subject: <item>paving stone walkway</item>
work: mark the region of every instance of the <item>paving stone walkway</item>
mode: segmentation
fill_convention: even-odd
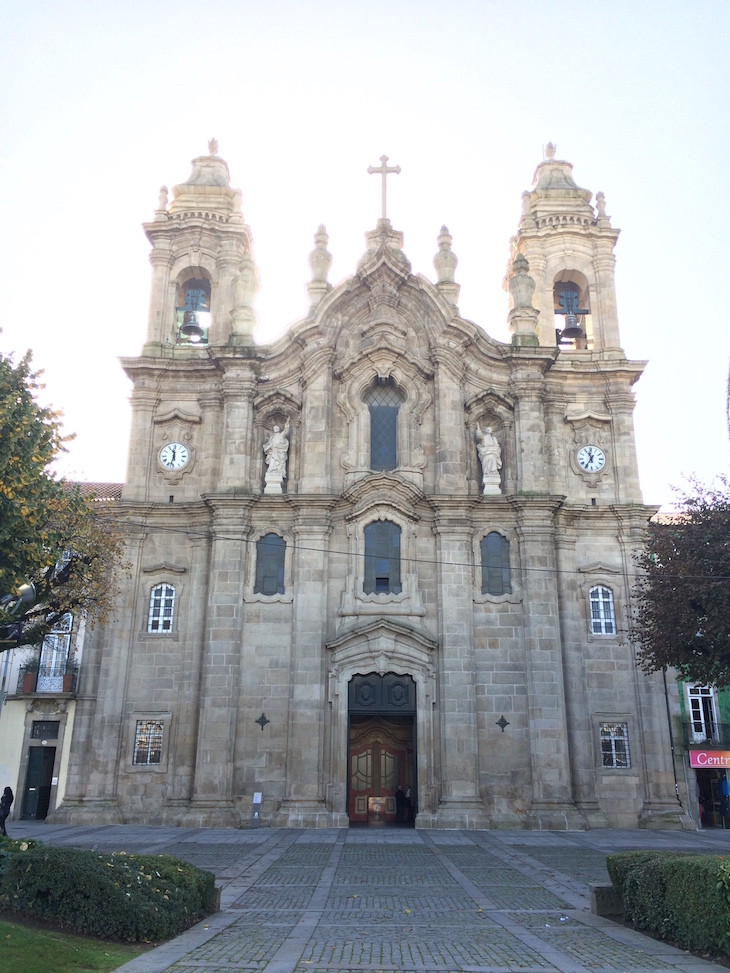
[[[262,829],[249,831],[125,826],[86,828],[13,821],[8,827],[13,837],[38,837],[49,844],[106,850],[172,854],[214,872],[222,891],[221,911],[175,939],[119,968],[124,973],[443,973],[578,973],[680,971],[696,973],[720,968],[590,913],[589,881],[608,881],[604,857],[613,851],[649,848],[730,854],[730,830],[693,833],[618,831],[562,832],[417,831],[405,829],[300,830]]]

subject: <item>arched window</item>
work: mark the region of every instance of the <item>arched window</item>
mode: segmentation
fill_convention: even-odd
[[[593,634],[601,634],[614,635],[616,630],[615,625],[613,595],[609,588],[602,586],[594,586],[590,591],[591,630]]]
[[[580,305],[583,299],[580,288],[576,282],[568,281],[555,281],[553,292],[556,335],[558,345],[571,345],[575,347],[585,347],[586,328],[585,324],[586,316],[590,314],[589,307]]]
[[[498,532],[493,531],[481,539],[482,593],[498,596],[511,593],[510,564],[510,548],[509,541]]]
[[[266,595],[284,594],[284,575],[286,543],[279,535],[272,532],[262,536],[256,543],[256,571],[254,592]]]
[[[402,589],[400,571],[400,552],[401,530],[396,524],[389,521],[376,521],[366,526],[364,530],[365,557],[364,570],[364,589],[365,594],[376,593],[400,593]]]
[[[175,597],[175,587],[164,583],[154,586],[151,591],[148,624],[148,633],[166,633],[172,631],[173,616]]]
[[[207,345],[208,337],[210,321],[210,308],[211,292],[209,280],[201,278],[188,278],[178,287],[176,312],[177,316],[177,336],[176,340],[178,344],[192,344]]]
[[[370,468],[374,470],[393,470],[398,466],[397,447],[397,430],[398,414],[403,398],[390,378],[386,382],[377,384],[364,396],[370,412]]]

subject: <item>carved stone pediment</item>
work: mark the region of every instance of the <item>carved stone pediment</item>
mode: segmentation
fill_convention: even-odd
[[[202,422],[202,417],[200,411],[188,411],[176,405],[165,408],[161,408],[153,418],[154,424],[160,424],[172,422],[176,420],[182,423],[191,423],[196,424]]]
[[[381,472],[372,474],[358,481],[344,493],[344,498],[354,506],[347,516],[348,520],[356,519],[377,507],[382,515],[379,519],[387,519],[390,509],[395,509],[410,521],[421,519],[415,514],[415,505],[423,499],[423,492],[412,483],[392,473]]]

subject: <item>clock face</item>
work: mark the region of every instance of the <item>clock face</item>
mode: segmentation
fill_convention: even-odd
[[[586,445],[580,449],[577,455],[577,462],[582,469],[588,472],[598,472],[605,466],[605,456],[602,450],[596,446],[592,445]]]
[[[189,453],[186,446],[178,442],[172,442],[163,446],[159,454],[159,460],[162,466],[167,469],[174,470],[180,469],[187,464],[189,457]]]

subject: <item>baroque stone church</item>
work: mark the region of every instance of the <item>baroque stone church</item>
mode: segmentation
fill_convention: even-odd
[[[438,236],[434,282],[412,271],[399,233],[385,216],[386,157],[382,157],[383,210],[353,276],[333,287],[325,227],[315,234],[308,314],[271,345],[255,343],[257,274],[251,230],[242,216],[242,198],[214,141],[170,197],[164,186],[146,234],[151,245],[152,281],[147,340],[139,357],[122,360],[132,384],[133,419],[127,478],[114,513],[124,525],[132,571],[121,592],[114,621],[86,636],[64,798],[50,820],[244,826],[250,823],[324,827],[409,821],[422,828],[680,827],[667,704],[678,713],[676,687],[667,698],[661,677],[638,672],[628,631],[634,554],[651,514],[640,493],[632,419],[633,387],[645,363],[629,361],[621,350],[614,287],[614,229],[602,194],[580,188],[551,144],[526,191],[505,274],[511,342],[503,344],[460,315],[451,236],[444,226]]]

